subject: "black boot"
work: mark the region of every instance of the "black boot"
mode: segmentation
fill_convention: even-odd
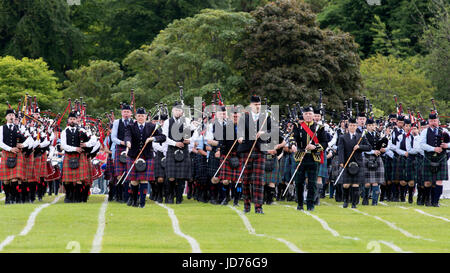
[[[176,204],[181,204],[183,200],[183,194],[185,187],[185,181],[183,180],[178,180],[176,186]]]
[[[9,183],[7,184],[2,183],[3,190],[5,194],[5,205],[11,204],[10,189],[10,185]]]
[[[193,194],[193,182],[191,181],[190,180],[187,184],[187,199],[190,200],[192,198]]]
[[[422,206],[424,205],[424,188],[422,186],[418,186],[417,189],[418,193],[417,200],[417,205]]]
[[[139,207],[144,209],[146,201],[146,196],[148,189],[148,183],[141,183],[139,186]],[[154,194],[155,198],[156,201],[156,194]],[[155,187],[154,187],[155,189],[157,188]]]
[[[381,190],[380,197],[380,202],[383,202],[385,200],[386,190],[386,186],[384,185],[380,185],[380,192]]]
[[[400,202],[405,202],[406,200],[406,195],[407,187],[406,185],[402,186],[404,185],[400,185]]]
[[[431,206],[431,187],[425,187],[424,190],[424,204],[427,206]]]
[[[343,188],[342,184],[336,184],[335,191],[336,189],[335,197],[335,201],[338,202],[343,202]]]
[[[65,196],[64,203],[72,203],[73,184],[71,183],[64,183],[63,186],[65,190],[66,194]]]
[[[273,199],[275,188],[273,187],[268,186],[267,198],[266,202],[269,206],[270,205],[273,203]]]
[[[173,193],[175,189],[175,181],[168,181],[168,189],[166,199],[166,203],[169,204],[173,204],[174,202],[174,195]]]
[[[439,203],[440,197],[442,193],[443,189],[443,186],[441,185],[436,185],[434,189],[434,194],[432,189],[433,199],[432,206],[436,207],[440,207]]]
[[[163,189],[164,191],[163,187],[164,185],[165,184],[157,182],[159,183],[156,184],[157,188],[157,200],[155,200],[159,203],[163,203]]]
[[[408,203],[411,204],[413,203],[414,189],[414,185],[413,187],[409,186],[408,189]]]
[[[358,204],[360,197],[359,187],[352,187],[352,208],[356,208],[357,203]]]
[[[350,192],[350,188],[343,188],[343,208],[347,208],[348,207],[349,199]]]
[[[362,205],[369,205],[369,192],[370,188],[368,187],[364,187],[364,193]]]

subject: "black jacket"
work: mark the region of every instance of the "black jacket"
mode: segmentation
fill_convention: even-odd
[[[128,152],[128,156],[132,158],[136,158],[141,150],[145,144],[146,139],[150,137],[155,129],[155,125],[149,122],[146,122],[142,132],[142,134],[139,129],[138,122],[133,122],[135,123],[129,125],[126,129],[125,134],[125,142],[131,142],[131,147]],[[153,151],[151,143],[148,143],[141,155],[141,158],[146,159],[153,158]],[[162,134],[161,129],[158,129],[153,135],[155,141],[161,143],[166,140],[166,136]]]
[[[339,164],[345,164],[352,153],[354,147],[358,142],[361,136],[359,133],[355,133],[354,138],[350,140],[350,133],[345,134],[340,136],[338,144],[338,150]],[[362,166],[363,162],[362,152],[371,151],[372,148],[364,136],[359,145],[359,149],[355,151],[350,162],[357,162],[359,166]]]
[[[238,124],[244,124],[244,126],[238,125],[238,138],[243,137],[244,139],[242,143],[238,145],[237,152],[242,153],[249,152],[254,143],[256,137],[256,133],[263,128],[260,128],[264,121],[265,117],[263,116],[254,123],[251,113],[246,113],[240,117]],[[265,128],[265,134],[270,134],[271,130],[271,120],[270,115],[267,119],[266,124],[264,124]],[[261,151],[261,144],[268,143],[268,140],[262,140],[260,136],[257,141],[257,143],[254,147]],[[250,126],[256,129],[252,130],[252,135],[250,138]],[[260,112],[260,118],[261,114],[265,114]],[[244,130],[241,129],[246,129]],[[263,137],[266,138],[268,137]]]

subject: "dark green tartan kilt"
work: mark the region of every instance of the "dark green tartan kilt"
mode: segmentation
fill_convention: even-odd
[[[424,168],[423,169],[424,157],[420,154],[419,154],[417,155],[416,156],[415,162],[416,166],[416,176],[415,183],[420,186],[424,186],[423,172]]]
[[[275,160],[275,164],[274,169],[270,172],[265,171],[264,177],[265,179],[265,183],[276,183],[274,184],[280,183],[281,179],[280,166],[279,160]]]
[[[411,155],[406,158],[403,159],[405,168],[404,169],[403,173],[402,178],[401,180],[405,181],[409,181],[416,180],[417,172],[416,159],[414,155]]]
[[[294,159],[294,157],[292,153],[288,154],[286,154],[281,158],[280,163],[281,180],[285,182],[287,182],[291,179],[293,174],[295,171],[296,167],[296,163]]]
[[[392,181],[393,173],[393,159],[388,156],[384,156],[383,158],[383,162],[385,170],[385,181]]]
[[[395,181],[400,181],[402,178],[405,166],[406,165],[404,159],[403,161],[402,156],[396,156],[393,160],[393,175],[392,180]]]
[[[439,162],[439,166],[436,168],[436,172],[434,172],[433,173],[430,158],[431,160],[432,156],[426,154],[423,163],[423,180],[428,182],[432,182],[448,180],[448,171],[447,158],[445,153],[441,153],[441,155],[437,156],[436,159],[433,159],[434,162]]]

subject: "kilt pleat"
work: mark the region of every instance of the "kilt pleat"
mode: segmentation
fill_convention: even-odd
[[[38,177],[35,173],[35,168],[36,160],[33,153],[32,153],[27,157],[28,156],[24,156],[25,172],[25,181],[30,182],[38,182]]]
[[[35,155],[34,160],[34,175],[38,178],[45,177],[48,175],[47,164],[47,156],[45,153],[41,155],[36,157]]]
[[[365,178],[364,183],[368,183],[372,184],[374,183],[385,184],[385,170],[383,161],[381,157],[380,156],[370,155],[364,155],[363,160],[363,165],[365,176]],[[367,165],[369,160],[375,160],[378,164],[378,168],[374,170],[367,168]]]
[[[183,148],[184,156],[184,160],[180,162],[176,162],[174,156],[175,151],[179,148],[173,146],[169,146],[166,155],[166,178],[185,179],[190,179],[192,175],[192,170],[190,157],[188,147]]]
[[[385,181],[392,181],[393,179],[393,168],[392,163],[393,165],[393,159],[388,156],[384,156],[383,159],[385,174]]]
[[[87,157],[85,153],[78,154],[78,153],[74,154],[70,154],[66,153],[64,156],[62,174],[62,181],[64,182],[68,182],[89,181],[91,178],[91,176],[89,164]],[[71,169],[69,166],[69,159],[73,158],[77,158],[75,157],[79,157],[79,167],[76,169]]]
[[[439,166],[437,168],[437,172],[433,172],[431,164],[432,162],[429,156],[425,156],[423,162],[423,180],[429,182],[441,181],[448,180],[448,171],[447,158],[445,154],[440,156],[433,162],[439,162]]]
[[[142,172],[137,171],[135,166],[132,168],[127,179],[127,180],[134,181],[153,181],[155,180],[154,169],[154,162],[153,158],[144,160],[146,161],[146,170]],[[135,159],[128,157],[127,158],[127,169],[129,170],[131,167]]]
[[[292,177],[294,173],[296,168],[296,164],[294,159],[294,155],[291,153],[287,154],[285,154],[281,160],[282,162],[282,167],[280,167],[282,172],[282,181],[287,182],[288,180],[289,182]]]
[[[114,176],[120,176],[125,172],[127,171],[127,164],[123,163],[120,162],[119,159],[120,154],[126,150],[126,147],[124,146],[116,145],[116,147],[114,157],[114,162],[113,160],[114,166]]]
[[[276,183],[274,184],[280,183],[281,178],[280,165],[278,158],[277,160],[276,158],[274,168],[273,170],[269,172],[265,171],[264,176],[265,182],[268,183]]]
[[[404,162],[405,166],[403,173],[402,180],[406,181],[410,181],[414,180],[415,182],[417,175],[417,168],[416,157],[412,155],[411,155],[404,159],[405,163]]]
[[[155,156],[153,166],[154,164],[154,176],[157,177],[165,177],[165,170],[162,166],[161,161],[164,157],[164,153],[159,151],[157,151]]]
[[[243,184],[243,191],[244,200],[250,201],[250,184],[252,184],[252,198],[254,204],[262,205],[263,201],[264,189],[264,169],[265,157],[263,153],[255,148],[252,153],[247,163],[247,167],[245,168],[242,176],[240,182],[244,183]],[[249,155],[249,151],[241,154],[241,161],[243,165],[247,159]]]
[[[240,161],[238,168],[235,169],[231,168],[230,160],[228,160],[232,157],[237,157],[237,152],[231,152],[219,172],[219,176],[220,180],[226,180],[234,182],[236,182],[239,177],[242,167],[243,161],[242,163],[242,158],[238,157],[239,159],[239,163]],[[220,163],[222,163],[225,158],[226,155],[221,155],[221,158]]]
[[[104,176],[106,180],[111,180],[114,175],[114,164],[112,156],[109,155],[107,159],[106,167],[104,172]]]
[[[194,154],[190,155],[193,157],[193,175],[194,179],[201,181],[206,181],[208,178],[207,171],[207,161],[206,156],[204,156],[200,154]]]
[[[209,177],[213,177],[217,170],[220,165],[221,161],[221,159],[215,157],[214,153],[210,152],[209,157],[207,163],[207,173]]]
[[[18,179],[23,180],[26,178],[25,167],[26,167],[24,163],[23,154],[20,152],[16,154],[6,151],[2,150],[2,158],[0,166],[0,181],[6,181],[14,179]],[[13,168],[9,168],[6,166],[6,162],[8,157],[14,157],[17,156],[17,163],[15,167]]]
[[[327,160],[324,160],[324,163],[319,165],[318,177],[322,177],[326,179],[328,178],[328,173]]]

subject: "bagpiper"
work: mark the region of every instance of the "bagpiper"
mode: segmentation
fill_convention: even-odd
[[[155,153],[154,164],[154,169],[156,181],[155,186],[155,190],[154,197],[156,202],[162,203],[165,191],[164,184],[166,178],[165,169],[165,162],[168,146],[167,141],[161,142],[156,142],[152,142],[153,149]],[[159,124],[158,126],[162,127],[164,123],[168,118],[166,114],[162,114],[157,116],[158,118],[157,123]]]
[[[423,161],[424,198],[424,202],[426,206],[430,206],[439,207],[439,200],[443,190],[443,181],[448,179],[448,170],[446,150],[448,149],[450,142],[449,133],[442,128],[439,124],[439,119],[436,113],[431,113],[428,120],[429,128],[421,132],[421,147],[424,151],[425,155]]]
[[[423,173],[424,171],[423,166],[424,158],[425,154],[421,144],[422,132],[428,128],[428,122],[425,120],[421,120],[419,124],[418,133],[415,135],[413,131],[414,138],[413,149],[409,152],[412,154],[416,154],[416,168],[417,172],[415,181],[417,186],[417,199],[416,204],[421,206],[424,205],[424,186]]]

